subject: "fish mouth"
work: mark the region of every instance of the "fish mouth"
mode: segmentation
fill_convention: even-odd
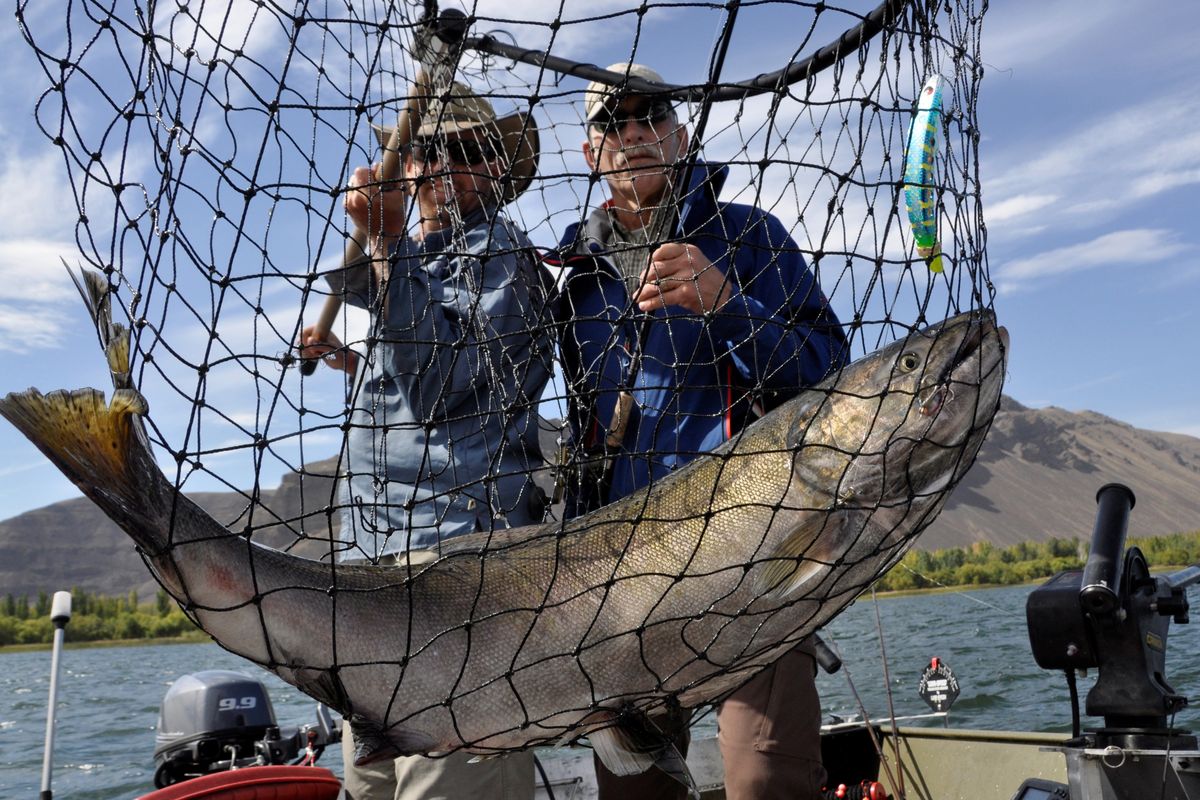
[[[955,384],[978,386],[992,378],[1004,360],[1009,344],[1009,334],[1005,328],[997,325],[993,314],[989,311],[964,321],[968,327],[954,357],[932,384],[917,394],[918,413],[927,417],[935,417],[954,397]],[[1000,347],[984,347],[990,337],[997,337]]]

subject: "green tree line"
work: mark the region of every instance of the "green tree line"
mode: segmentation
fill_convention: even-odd
[[[81,642],[200,636],[197,628],[165,591],[159,590],[154,602],[140,603],[136,590],[120,597],[108,597],[89,593],[76,588],[72,590],[72,614],[67,630],[67,641]],[[6,595],[0,603],[0,646],[19,644],[50,644],[53,640],[54,627],[49,617],[52,599],[48,593],[40,591],[36,597]]]
[[[910,550],[901,562],[875,584],[879,591],[907,590],[942,587],[1019,584],[1045,578],[1064,570],[1082,568],[1087,556],[1088,544],[1080,539],[1054,539],[999,548],[988,542],[977,542],[968,547],[932,551]],[[72,593],[72,616],[67,635],[71,642],[189,637],[202,638],[201,632],[163,590],[159,590],[153,602],[141,603],[135,591],[119,597],[101,596],[74,589]],[[0,646],[19,644],[49,644],[53,639],[53,624],[49,618],[52,597],[41,591],[36,597],[6,595],[0,603]],[[1140,547],[1152,568],[1177,567],[1200,562],[1200,530],[1194,532],[1128,540],[1127,545]]]
[[[977,542],[967,547],[930,551],[910,550],[895,567],[875,584],[878,591],[907,590],[940,587],[1021,584],[1049,577],[1062,571],[1082,568],[1088,555],[1089,543],[1076,538],[1066,539],[1055,538],[1039,542],[1026,542],[1002,548],[987,542]],[[1200,530],[1192,532],[1145,538],[1129,538],[1126,545],[1140,548],[1152,569],[1183,566],[1200,562]]]

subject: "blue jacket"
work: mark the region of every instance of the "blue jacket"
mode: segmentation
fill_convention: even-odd
[[[589,496],[587,484],[568,495],[569,515],[624,496],[725,441],[751,419],[820,380],[844,361],[849,350],[844,332],[796,244],[778,219],[756,207],[717,201],[728,169],[697,163],[688,201],[681,207],[680,240],[696,245],[729,279],[732,296],[726,305],[706,318],[676,306],[653,312],[644,326],[645,315],[631,308],[624,281],[604,254],[608,212],[597,208],[585,224],[570,226],[559,249],[566,272],[556,301],[565,376],[572,401],[570,412],[575,445],[593,453],[603,448],[620,388],[631,387],[635,407],[621,445],[614,454],[608,494]],[[632,352],[642,348],[638,374],[629,376]]]
[[[537,440],[537,402],[550,374],[554,346],[543,320],[546,301],[532,246],[527,237],[502,215],[481,210],[465,219],[462,227],[399,243],[392,254],[383,315],[378,314],[377,290],[366,269],[342,270],[329,277],[335,291],[344,283],[348,302],[372,309],[367,355],[359,360],[341,484],[343,559],[359,560],[435,546],[442,538],[541,520],[530,473],[543,463]]]

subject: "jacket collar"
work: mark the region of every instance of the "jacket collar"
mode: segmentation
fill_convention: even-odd
[[[715,213],[720,192],[727,178],[729,170],[726,165],[697,160],[689,180],[689,189],[683,196],[681,226],[685,235],[693,233],[702,227]],[[590,213],[583,225],[576,229],[576,250],[596,252],[595,244],[608,241],[612,231],[612,222],[608,210],[614,202],[609,200]]]
[[[462,225],[451,225],[433,232],[426,234],[420,242],[421,249],[427,252],[436,252],[446,249],[452,240],[453,236],[472,229],[482,224],[489,223],[495,220],[499,206],[494,204],[479,207],[462,219]]]

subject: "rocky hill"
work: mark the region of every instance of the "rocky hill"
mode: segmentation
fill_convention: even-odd
[[[1053,537],[1089,538],[1094,520],[1096,490],[1106,482],[1119,481],[1131,487],[1138,499],[1130,522],[1130,536],[1147,536],[1200,529],[1200,438],[1144,430],[1092,412],[1075,413],[1056,408],[1029,409],[1006,397],[981,455],[936,522],[918,540],[917,547],[936,549],[987,540],[1000,546]],[[103,594],[123,594],[136,587],[142,597],[151,597],[157,588],[128,538],[87,500],[80,498],[45,507],[0,522],[0,594],[30,594],[75,586]],[[251,509],[247,498],[234,492],[193,495],[193,499],[232,529],[275,523],[255,536],[265,543],[318,559],[329,550],[330,515],[326,511],[333,493],[333,460],[310,465],[303,474],[289,475],[277,489],[262,491],[263,505],[277,516],[263,520],[264,508]]]
[[[1200,530],[1200,439],[1184,435],[1144,430],[1094,412],[1072,412],[1057,408],[1029,409],[1006,396],[976,463],[951,496],[943,513],[922,535],[917,546],[930,550],[986,541],[1002,546],[1056,537],[1090,539],[1095,519],[1097,490],[1107,482],[1121,482],[1133,489],[1137,501],[1130,518],[1129,536],[1149,536]]]

